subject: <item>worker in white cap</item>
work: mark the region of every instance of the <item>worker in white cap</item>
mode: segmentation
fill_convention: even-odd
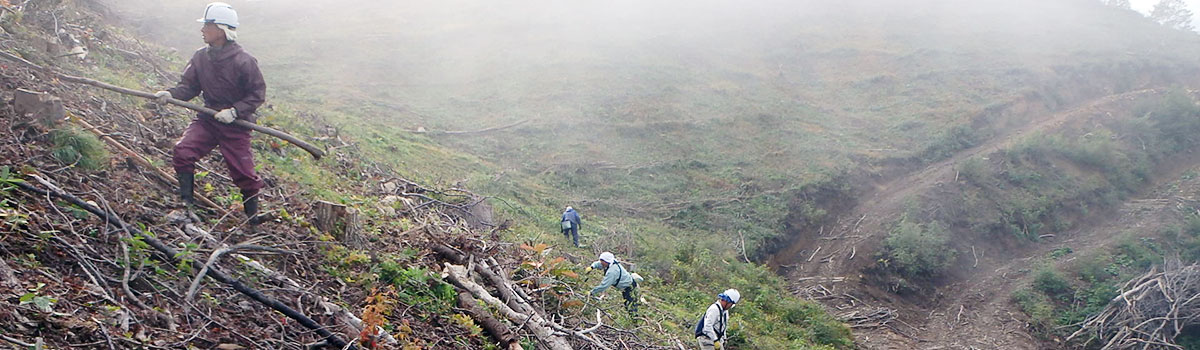
[[[615,256],[610,252],[604,252],[599,255],[599,260],[593,263],[590,268],[603,270],[605,275],[600,284],[592,289],[590,294],[594,296],[598,295],[606,290],[610,287],[615,287],[622,290],[622,295],[625,301],[625,307],[631,313],[636,313],[638,304],[634,294],[639,282],[643,279],[635,273],[630,273],[620,262],[615,260]]]
[[[718,294],[717,299],[714,303],[709,306],[705,313],[698,322],[695,329],[695,335],[701,350],[707,350],[724,349],[723,345],[726,339],[726,333],[728,326],[729,309],[736,305],[740,299],[740,293],[735,289],[728,289],[722,293]]]

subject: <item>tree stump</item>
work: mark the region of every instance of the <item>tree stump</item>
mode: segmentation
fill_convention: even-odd
[[[357,210],[344,205],[323,201],[317,201],[315,205],[316,217],[315,225],[320,231],[331,235],[348,246],[357,249],[362,249],[365,245],[365,240],[362,236],[362,224]]]
[[[495,227],[493,209],[483,198],[472,198],[474,204],[467,208],[465,218],[469,226],[473,229],[480,230]]]
[[[14,92],[14,97],[13,104],[15,113],[19,116],[36,120],[39,125],[47,127],[54,127],[61,123],[65,118],[65,111],[61,99],[52,96],[47,93],[18,88]]]

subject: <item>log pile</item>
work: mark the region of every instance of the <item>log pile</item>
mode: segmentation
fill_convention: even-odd
[[[579,347],[612,350],[608,340],[594,333],[604,325],[598,309],[595,324],[583,329],[570,329],[554,319],[562,319],[562,315],[555,315],[538,306],[532,292],[525,290],[507,276],[496,260],[491,258],[483,259],[467,255],[452,247],[440,244],[435,244],[430,247],[445,261],[443,273],[447,280],[460,291],[460,305],[468,302],[473,297],[496,311],[518,329],[512,331],[492,318],[486,313],[466,308],[469,314],[482,324],[495,341],[511,349],[521,348],[511,333],[526,328],[538,341],[541,348],[556,350],[574,349]],[[634,343],[625,346],[635,345],[646,346]],[[580,343],[572,343],[572,339]],[[476,281],[478,277],[482,282]]]
[[[1121,289],[1121,294],[1114,298],[1104,310],[1085,321],[1079,330],[1070,336],[1068,340],[1079,339],[1088,344],[1101,345],[1100,350],[1121,349],[1182,349],[1174,341],[1186,328],[1200,324],[1200,265],[1183,266],[1178,259],[1169,259],[1161,268],[1156,266],[1147,273],[1126,283]]]

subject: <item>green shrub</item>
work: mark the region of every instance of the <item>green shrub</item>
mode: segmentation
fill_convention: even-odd
[[[1185,350],[1200,350],[1200,326],[1191,326],[1185,328],[1175,340],[1177,344]]]
[[[1170,142],[1170,151],[1178,151],[1196,142],[1194,135],[1200,131],[1200,109],[1186,91],[1179,89],[1174,89],[1160,100],[1138,109],[1145,110],[1144,116],[1148,116],[1153,122],[1165,140]]]
[[[1057,297],[1062,297],[1071,293],[1073,289],[1068,281],[1055,269],[1048,267],[1044,267],[1037,270],[1034,276],[1033,287],[1034,289],[1043,293],[1048,296]]]
[[[1012,299],[1030,318],[1030,323],[1036,334],[1045,337],[1047,331],[1053,328],[1055,323],[1054,318],[1055,313],[1054,306],[1046,296],[1029,289],[1021,289],[1014,292]]]
[[[1179,243],[1181,254],[1181,258],[1185,261],[1200,261],[1200,215],[1190,215],[1185,222],[1182,232],[1178,234],[1176,239]]]
[[[957,152],[968,148],[973,147],[979,143],[981,138],[977,130],[968,125],[958,125],[947,130],[925,145],[919,157],[923,161],[930,163],[938,161],[949,157]]]
[[[959,176],[963,179],[973,184],[983,186],[992,180],[992,174],[986,163],[979,157],[971,157],[961,163],[958,167]]]
[[[374,268],[380,282],[395,286],[401,300],[410,305],[418,305],[425,310],[438,314],[443,314],[450,311],[456,301],[457,294],[452,286],[438,278],[430,271],[422,267],[408,267],[388,259],[384,259]]]
[[[957,255],[957,251],[950,247],[946,230],[940,223],[935,221],[925,225],[910,222],[905,220],[900,222],[885,240],[883,255],[889,265],[907,277],[932,276],[942,273],[953,261]]]
[[[69,126],[51,131],[50,140],[52,145],[51,154],[54,158],[65,165],[74,165],[89,170],[96,170],[101,168],[107,163],[108,153],[102,141],[93,134],[74,126]]]

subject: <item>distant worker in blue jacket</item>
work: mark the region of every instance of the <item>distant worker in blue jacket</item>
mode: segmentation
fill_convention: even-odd
[[[571,206],[567,206],[561,218],[561,224],[562,232],[565,238],[573,239],[573,243],[576,247],[580,247],[579,240],[579,228],[581,224],[581,219],[579,215]]]
[[[630,313],[636,313],[638,304],[637,300],[634,296],[634,292],[642,278],[635,273],[631,273],[619,262],[615,260],[615,256],[610,252],[604,252],[599,255],[599,260],[592,264],[588,269],[601,269],[604,273],[604,277],[600,284],[591,290],[590,295],[596,296],[602,293],[610,287],[615,287],[622,290],[622,296],[625,301],[624,305]]]

